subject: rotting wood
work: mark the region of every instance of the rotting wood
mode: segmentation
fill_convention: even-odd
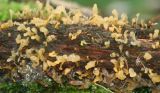
[[[0,25],[1,26],[0,35],[0,63],[1,61],[0,67],[4,68],[9,64],[12,66],[8,68],[11,74],[13,68],[16,73],[22,74],[22,78],[27,73],[18,72],[19,70],[23,70],[26,66],[30,65],[32,68],[44,73],[59,83],[63,83],[61,77],[65,76],[68,80],[68,82],[79,81],[85,83],[85,81],[88,81],[102,84],[114,90],[120,90],[124,91],[133,89],[140,86],[147,86],[157,88],[160,81],[160,48],[159,41],[159,33],[157,38],[152,38],[151,33],[154,34],[155,27],[151,23],[145,24],[147,26],[142,26],[142,24],[136,23],[126,23],[121,27],[122,31],[118,30],[118,31],[109,30],[104,27],[105,23],[102,22],[101,18],[96,13],[92,13],[94,17],[86,20],[78,18],[76,19],[83,22],[70,24],[65,22],[61,17],[61,13],[57,10],[54,17],[57,17],[57,19],[52,19],[49,15],[49,18],[41,17],[38,13],[34,13],[38,15],[35,15],[22,13],[22,18],[14,21],[9,21]],[[86,64],[91,61],[94,62],[95,66],[89,69],[85,69]],[[119,20],[109,19],[114,22],[108,23],[112,27],[113,24]],[[109,47],[104,46],[106,41],[110,41]],[[48,55],[53,51],[56,51],[53,57]],[[114,10],[112,17],[116,19],[117,16]],[[59,7],[64,14],[65,14],[65,8]],[[81,42],[83,39],[86,42],[82,47]],[[118,29],[118,28],[119,24],[115,23],[115,26],[118,25],[118,26],[113,29]],[[48,36],[52,36],[49,41],[47,40]],[[70,35],[74,36],[74,39],[71,39]],[[112,53],[115,53],[115,56],[111,56]],[[101,20],[101,21],[97,22],[94,20]],[[20,30],[16,30],[21,26]],[[43,27],[43,31],[41,31],[41,27]],[[81,31],[81,32],[77,34],[77,31]],[[95,7],[92,9],[95,11]],[[68,17],[66,15],[66,20]],[[20,78],[17,76],[18,80]],[[83,85],[80,84],[82,88]],[[96,19],[93,18],[97,17]],[[144,54],[147,53],[147,55]]]

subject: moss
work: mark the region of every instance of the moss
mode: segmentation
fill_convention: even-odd
[[[50,86],[46,87],[45,87],[42,85],[36,82],[16,82],[14,83],[1,83],[0,86],[0,93],[112,93],[109,89],[105,89],[99,86],[93,84],[90,88],[86,89],[78,89],[77,87],[65,84],[64,85],[60,85],[52,82],[52,84]]]
[[[147,87],[138,87],[140,88],[136,88],[133,92],[134,93],[152,93],[151,88]]]

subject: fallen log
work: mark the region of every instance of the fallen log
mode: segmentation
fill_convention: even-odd
[[[149,22],[145,24],[139,23],[137,21],[129,22],[126,17],[118,18],[118,14],[114,9],[113,16],[107,17],[104,18],[98,15],[96,6],[94,6],[93,11],[93,16],[87,18],[80,13],[79,11],[75,13],[67,13],[63,7],[59,7],[55,9],[51,8],[48,4],[46,7],[40,7],[38,11],[24,10],[16,20],[10,20],[1,24],[0,27],[0,68],[5,70],[5,68],[10,70],[11,76],[16,82],[16,79],[21,79],[25,78],[26,74],[32,72],[25,72],[27,66],[42,74],[36,76],[35,80],[40,76],[47,75],[55,80],[56,82],[61,83],[65,82],[62,77],[66,78],[68,83],[75,85],[81,86],[83,88],[87,87],[86,82],[92,82],[101,84],[114,90],[115,91],[124,92],[132,90],[137,87],[144,86],[148,86],[157,89],[160,82],[160,59],[159,30],[155,28],[154,23]],[[135,20],[139,18],[136,17]],[[15,74],[12,73],[19,73]]]

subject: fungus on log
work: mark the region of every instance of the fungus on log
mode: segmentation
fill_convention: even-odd
[[[136,87],[141,86],[149,86],[154,88],[158,88],[157,86],[160,82],[160,46],[159,44],[160,40],[159,31],[156,27],[154,23],[150,22],[146,23],[140,22],[138,19],[138,15],[129,22],[126,15],[122,14],[120,18],[116,10],[113,10],[112,16],[107,17],[103,17],[98,14],[98,10],[96,5],[94,5],[93,10],[93,15],[89,17],[85,16],[79,11],[67,12],[64,7],[60,6],[54,9],[48,4],[44,7],[40,4],[38,9],[35,11],[26,9],[19,14],[17,19],[8,21],[0,24],[0,68],[6,70],[7,73],[11,73],[12,80],[23,79],[26,73],[25,74],[23,70],[28,66],[39,71],[45,75],[49,76],[59,83],[63,83],[62,77],[65,77],[70,84],[80,86],[85,89],[87,81],[98,83],[115,90],[123,91],[132,90]],[[12,73],[17,73],[16,75]]]

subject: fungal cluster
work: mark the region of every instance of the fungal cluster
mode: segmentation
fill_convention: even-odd
[[[139,83],[139,85],[147,85],[145,80],[149,80],[151,85],[158,84],[160,83],[160,55],[159,53],[160,49],[159,40],[160,42],[159,33],[159,29],[154,28],[155,23],[149,22],[145,23],[139,19],[139,13],[130,22],[125,14],[123,14],[120,16],[116,10],[112,10],[112,16],[107,17],[103,17],[99,15],[98,9],[96,3],[93,8],[93,12],[92,16],[86,16],[82,14],[79,10],[75,11],[66,11],[63,6],[59,6],[56,8],[54,8],[47,3],[45,7],[39,2],[39,7],[35,10],[28,9],[24,9],[22,13],[18,14],[18,20],[10,20],[0,25],[0,34],[7,37],[9,41],[13,43],[13,44],[10,54],[6,60],[6,62],[12,63],[16,64],[16,67],[22,67],[31,63],[31,67],[36,68],[42,69],[45,74],[52,78],[59,83],[63,83],[62,76],[66,77],[71,84],[80,86],[85,88],[88,81],[98,83],[103,83],[110,87],[118,89],[121,83],[124,87],[123,88],[129,87],[134,82]],[[8,33],[7,35],[3,33]]]

